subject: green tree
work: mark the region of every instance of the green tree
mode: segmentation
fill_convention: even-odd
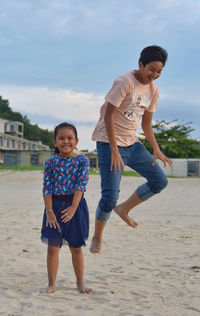
[[[46,130],[39,128],[37,124],[34,125],[30,123],[30,121],[26,115],[24,116],[18,112],[13,112],[9,105],[9,101],[4,99],[0,96],[0,118],[12,121],[16,121],[21,122],[24,124],[24,138],[34,141],[40,141],[44,144],[49,146],[53,149],[53,133],[47,130]]]
[[[155,136],[161,150],[166,156],[173,158],[200,158],[200,141],[190,138],[190,133],[196,129],[191,127],[191,121],[183,124],[176,124],[177,120],[172,121],[168,122],[164,121],[156,122],[153,126]],[[146,138],[140,138],[141,142],[146,146],[148,150],[152,153],[152,148],[149,144]]]

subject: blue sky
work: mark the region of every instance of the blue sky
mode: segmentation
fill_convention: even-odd
[[[170,121],[176,119],[180,123],[191,122],[196,131],[192,134],[194,138],[200,138],[200,82],[199,78],[200,62],[200,0],[194,0],[100,0],[0,0],[0,94],[4,99],[8,99],[13,110],[26,114],[32,122],[43,128],[53,129],[55,125],[63,121],[69,121],[75,124],[79,133],[79,149],[95,149],[95,143],[91,141],[91,134],[98,119],[100,107],[103,103],[105,94],[110,88],[115,77],[130,70],[137,68],[140,51],[146,46],[154,44],[162,46],[168,50],[169,58],[161,77],[156,81],[160,90],[160,99],[158,109],[153,119]]]

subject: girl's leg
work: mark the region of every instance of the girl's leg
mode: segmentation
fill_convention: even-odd
[[[116,206],[115,210],[118,215],[129,225],[135,228],[137,225],[128,215],[131,209],[145,201],[149,198],[156,194],[160,192],[166,187],[168,182],[166,177],[164,173],[157,163],[153,167],[152,165],[153,161],[153,157],[141,143],[135,143],[131,148],[130,158],[127,165],[136,171],[141,175],[147,179],[147,182],[138,187],[136,191],[124,202]]]
[[[56,278],[58,269],[59,261],[59,254],[60,248],[58,247],[52,246],[48,246],[47,253],[47,267],[49,284],[46,291],[49,294],[55,292],[56,288]]]
[[[75,248],[69,247],[72,255],[72,261],[74,270],[76,277],[76,281],[77,287],[80,292],[84,294],[89,294],[92,290],[84,285],[83,277],[84,269],[84,261],[83,257],[82,248]]]

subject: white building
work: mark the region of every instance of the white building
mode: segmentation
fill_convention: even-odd
[[[49,146],[42,144],[41,141],[31,141],[23,138],[24,128],[24,124],[20,122],[14,121],[10,121],[3,119],[0,118],[0,163],[3,163],[3,157],[5,152],[12,151],[25,151],[23,150],[32,151],[44,151],[49,150]]]

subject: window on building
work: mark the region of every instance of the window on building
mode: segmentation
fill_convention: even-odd
[[[18,125],[18,132],[22,133],[22,125]]]
[[[13,148],[15,148],[15,140],[13,140],[11,141],[12,147]]]

